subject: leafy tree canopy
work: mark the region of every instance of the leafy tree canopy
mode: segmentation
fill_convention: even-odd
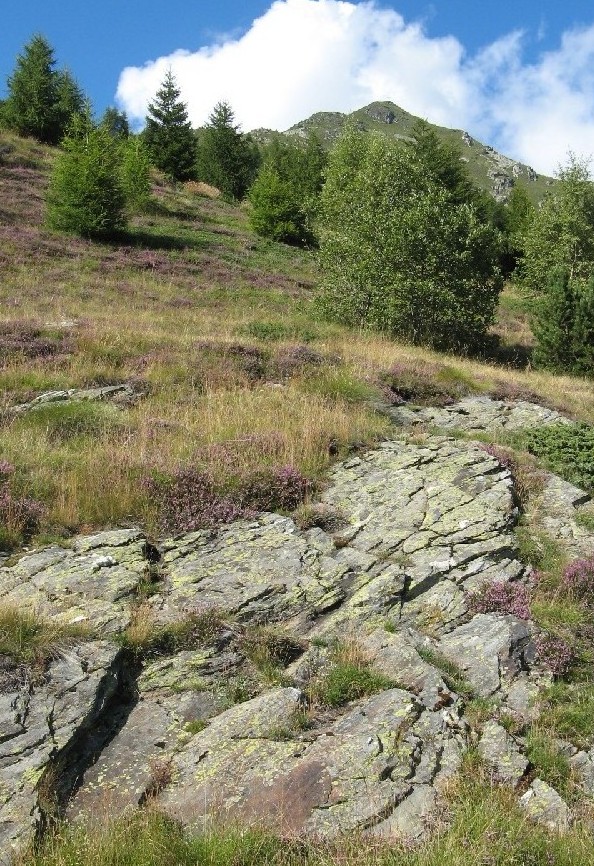
[[[497,230],[484,222],[474,204],[453,200],[452,189],[427,169],[426,163],[417,150],[381,136],[365,135],[349,128],[330,154],[326,182],[322,192],[320,258],[324,274],[320,302],[323,312],[330,318],[355,326],[367,325],[414,342],[442,348],[465,350],[480,346],[493,319],[501,284],[497,263],[501,243]]]
[[[120,112],[117,108],[110,106],[105,111],[101,119],[101,124],[105,126],[114,137],[127,138],[130,133],[128,118],[125,112]]]
[[[188,118],[187,105],[180,100],[181,94],[170,68],[153,102],[149,104],[143,137],[153,164],[174,180],[183,181],[194,178],[195,173],[196,141]]]
[[[327,158],[318,136],[311,135],[305,144],[277,135],[264,150],[260,171],[249,193],[251,206],[250,221],[255,231],[262,236],[296,245],[311,245],[316,241],[312,228],[318,205],[319,195],[323,182],[323,172]]]
[[[570,280],[586,281],[594,268],[594,184],[591,179],[588,161],[570,154],[568,163],[557,172],[558,182],[545,197],[531,219],[527,223],[522,236],[524,255],[518,275],[521,283],[529,292],[540,294],[546,289],[550,275],[558,265],[566,269]]]

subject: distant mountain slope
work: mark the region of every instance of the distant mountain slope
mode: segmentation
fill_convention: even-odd
[[[499,201],[504,201],[517,181],[525,184],[531,197],[535,202],[541,199],[549,186],[554,182],[551,178],[536,173],[531,167],[498,153],[495,149],[474,139],[465,131],[430,125],[442,139],[455,142],[461,147],[462,155],[472,177],[478,185],[491,193]],[[396,138],[410,139],[412,127],[419,118],[405,111],[393,103],[388,101],[372,103],[350,114],[335,112],[319,112],[296,124],[283,134],[303,136],[312,131],[317,132],[325,143],[330,147],[340,134],[347,120],[354,119],[361,130],[368,131],[377,131]],[[269,130],[260,129],[251,134],[263,143],[275,133]]]

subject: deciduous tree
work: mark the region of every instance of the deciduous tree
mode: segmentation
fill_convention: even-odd
[[[530,221],[523,236],[524,257],[518,272],[519,279],[524,288],[537,295],[545,291],[552,271],[558,266],[566,269],[570,280],[587,280],[594,269],[594,184],[591,180],[588,161],[570,154],[567,165],[559,169],[557,183],[548,193]]]
[[[497,231],[483,221],[473,204],[452,202],[451,190],[426,171],[426,165],[414,149],[380,136],[366,135],[349,128],[331,152],[321,202],[320,262],[324,270],[320,306],[328,317],[354,326],[367,325],[414,342],[442,348],[465,350],[480,346],[492,321],[501,285],[497,264],[500,243]]]

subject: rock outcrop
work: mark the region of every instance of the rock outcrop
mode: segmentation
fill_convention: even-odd
[[[48,799],[55,799],[68,818],[89,820],[106,810],[117,813],[155,799],[161,809],[193,828],[220,819],[267,822],[284,833],[311,833],[327,839],[347,830],[419,840],[424,834],[445,782],[455,773],[469,744],[474,743],[499,780],[516,787],[530,769],[521,744],[493,718],[477,735],[465,714],[469,695],[494,702],[517,718],[531,719],[543,673],[536,664],[532,623],[508,614],[469,614],[467,593],[487,582],[524,581],[528,569],[519,561],[513,528],[518,516],[509,471],[476,443],[437,435],[390,442],[336,466],[320,499],[337,517],[336,531],[300,530],[290,518],[272,513],[150,545],[138,530],[118,530],[75,539],[70,549],[53,547],[23,555],[16,564],[0,569],[0,602],[35,609],[48,619],[67,624],[85,622],[102,638],[58,649],[35,680],[24,667],[2,669],[0,685],[0,850],[20,845],[41,828]],[[559,422],[557,413],[525,403],[510,404],[479,398],[444,409],[392,409],[398,424],[425,423],[469,431]],[[336,707],[311,698],[311,686],[331,665],[334,642],[351,643],[383,682],[383,690]],[[593,539],[573,519],[588,497],[550,475],[539,507],[549,529],[583,547]],[[156,648],[139,658],[118,644],[118,636],[141,617],[155,630],[172,628],[191,617],[213,622],[198,641]],[[530,814],[558,827],[569,818],[559,795],[536,778],[522,799]],[[292,648],[281,669],[261,666],[249,649],[250,636],[267,633],[286,636]],[[591,753],[576,751],[572,759],[589,792],[594,775]]]

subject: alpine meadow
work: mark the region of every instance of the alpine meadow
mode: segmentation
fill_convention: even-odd
[[[594,188],[588,158],[571,153],[552,179],[457,130],[435,126],[384,100],[350,113],[320,112],[286,130],[243,130],[229,101],[217,101],[204,125],[195,129],[175,69],[168,67],[149,103],[141,132],[115,105],[99,116],[44,35],[35,34],[19,53],[0,113],[0,866],[515,866],[589,866],[594,860]]]

